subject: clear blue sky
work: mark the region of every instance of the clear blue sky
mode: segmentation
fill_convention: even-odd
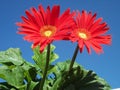
[[[120,87],[120,41],[120,16],[120,0],[0,0],[0,51],[6,50],[7,49],[11,47],[15,48],[17,47],[21,49],[23,56],[25,59],[31,62],[33,62],[31,58],[31,57],[33,54],[31,48],[30,49],[31,43],[28,42],[23,40],[22,37],[24,36],[16,34],[17,30],[17,26],[15,24],[16,22],[21,21],[20,15],[25,15],[24,11],[32,6],[36,7],[40,4],[42,4],[46,9],[47,5],[50,5],[51,7],[55,4],[59,4],[61,7],[61,12],[68,8],[71,8],[71,10],[84,10],[82,9],[89,11],[96,12],[98,17],[103,17],[104,21],[106,21],[110,27],[111,28],[109,32],[108,33],[112,35],[112,45],[110,46],[103,46],[104,50],[104,54],[97,55],[94,50],[90,56],[86,51],[86,50],[81,54],[79,53],[76,61],[80,64],[84,66],[86,69],[90,69],[96,72],[99,76],[103,78],[114,88]],[[55,52],[59,54],[60,57],[58,61],[64,61],[69,58],[71,58],[76,45],[77,44],[73,44],[70,42],[61,41],[59,42],[54,42],[53,44],[57,47],[55,51]]]

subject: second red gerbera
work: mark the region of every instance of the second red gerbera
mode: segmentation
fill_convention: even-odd
[[[78,12],[77,14],[76,21],[76,25],[74,29],[71,33],[70,39],[72,39],[70,40],[74,42],[77,41],[78,43],[78,45],[80,49],[80,52],[82,52],[85,45],[89,54],[90,52],[91,54],[91,46],[94,49],[96,53],[102,53],[103,51],[101,44],[107,44],[107,45],[111,43],[111,35],[105,35],[105,34],[109,29],[109,28],[105,22],[101,22],[102,20],[102,18],[100,18],[96,19],[96,14],[92,15],[92,13],[91,12],[87,13],[86,11],[82,11],[82,13]]]
[[[60,16],[59,17],[60,11],[60,6],[58,5],[54,5],[51,11],[49,5],[46,10],[45,12],[44,7],[43,9],[42,5],[39,5],[38,10],[34,9],[36,8],[31,8],[31,12],[27,10],[26,9],[26,13],[25,11],[27,17],[22,16],[21,19],[22,17],[23,22],[18,22],[17,24],[20,28],[19,27],[19,32],[17,33],[21,34],[25,34],[24,39],[28,41],[33,42],[33,47],[37,47],[35,46],[40,45],[40,52],[42,52],[46,46],[46,45],[50,44],[53,40],[62,40],[66,39],[66,38],[69,34],[68,35],[68,30],[72,28],[69,28],[74,24],[73,19],[74,13],[70,13],[70,9],[68,9]]]

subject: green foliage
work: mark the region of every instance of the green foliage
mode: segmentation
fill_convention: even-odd
[[[11,48],[5,51],[1,51],[0,54],[0,78],[4,79],[7,82],[2,83],[4,82],[0,83],[0,90],[25,90],[27,88],[27,84],[28,83],[32,81],[32,80],[35,81],[35,78],[37,74],[36,73],[36,69],[33,64],[30,63],[25,61],[22,57],[21,54],[20,50],[17,48]],[[25,81],[28,82],[26,84]]]
[[[39,47],[40,46],[36,47],[33,51],[34,52],[34,56],[32,57],[36,64],[39,68],[41,72],[40,73],[40,74],[42,78],[43,74],[46,62],[46,56],[47,50],[46,49],[41,53],[40,54]],[[54,52],[55,46],[51,45],[50,50],[50,61],[49,62],[50,66],[49,64],[48,74],[52,72],[51,71],[53,68],[52,62],[54,62],[57,58],[58,60],[58,55],[55,53]]]
[[[50,89],[48,90],[111,90],[110,86],[108,85],[106,81],[95,74],[95,72],[92,72],[94,71],[84,69],[84,68],[76,63],[74,65],[72,71],[68,72],[70,63],[70,61],[66,61],[64,62],[60,62],[55,65],[56,71],[53,71],[53,73],[55,77],[56,78],[52,78],[49,83],[52,86],[48,88]]]
[[[12,64],[16,65],[20,65],[24,63],[24,59],[21,57],[21,53],[19,49],[19,48],[14,49],[12,48],[9,49],[5,51],[1,51],[0,54],[0,64],[6,64],[11,65]]]
[[[34,54],[33,57],[32,57],[35,62],[35,64],[30,63],[25,60],[22,58],[20,50],[17,48],[11,48],[5,51],[1,51],[0,54],[0,78],[4,79],[6,81],[4,82],[0,82],[0,90],[38,90],[40,84],[41,78],[43,75],[43,73],[46,61],[46,48],[43,53],[40,53],[39,51],[39,47],[37,47],[33,50]],[[74,64],[73,68],[69,73],[68,69],[69,70],[70,61],[69,60],[64,62],[58,62],[58,63],[54,65],[53,63],[57,58],[58,60],[58,55],[54,53],[55,46],[51,45],[50,60],[50,62],[46,80],[44,84],[43,90],[111,90],[109,85],[108,85],[106,81],[98,76],[93,71],[84,69],[83,67],[76,63]]]
[[[24,70],[21,68],[23,67],[17,66],[10,69],[9,67],[5,66],[1,66],[0,69],[0,77],[7,81],[9,85],[14,86],[17,88],[22,88],[23,87],[22,84],[23,86],[24,74]]]

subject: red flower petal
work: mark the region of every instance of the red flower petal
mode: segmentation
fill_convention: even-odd
[[[80,52],[81,54],[84,48],[84,41],[83,40],[79,40],[78,43],[80,50]]]
[[[53,6],[51,13],[50,17],[51,15],[51,19],[50,23],[51,25],[55,25],[57,19],[58,19],[60,11],[60,6]]]
[[[90,42],[88,41],[86,41],[84,42],[86,47],[89,54],[91,54]]]

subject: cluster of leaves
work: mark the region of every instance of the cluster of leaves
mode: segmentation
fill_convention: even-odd
[[[39,47],[38,47],[33,50],[34,52],[33,59],[35,62],[35,64],[28,62],[22,58],[20,49],[18,48],[11,48],[5,51],[1,51],[0,54],[0,78],[4,79],[5,82],[0,82],[0,90],[38,90],[39,84],[40,86],[41,77],[43,77],[43,73],[46,61],[46,50],[42,53],[39,52]],[[76,63],[74,64],[73,68],[70,72],[68,71],[70,62],[70,60],[68,60],[64,62],[58,62],[58,63],[54,65],[52,64],[57,58],[58,60],[58,55],[54,53],[55,46],[51,46],[50,58],[50,62],[48,70],[47,77],[45,81],[43,90],[110,90],[110,87],[105,80],[97,76],[93,71],[84,69],[83,67]]]

